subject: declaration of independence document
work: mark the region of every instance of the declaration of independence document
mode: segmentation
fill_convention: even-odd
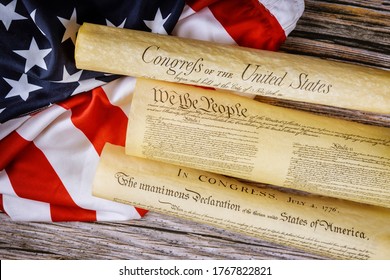
[[[317,115],[301,111],[277,107],[232,94],[185,85],[138,78],[129,116],[126,144],[126,154],[147,158],[249,180],[340,198],[386,207],[390,207],[390,128],[371,126]]]
[[[208,224],[260,238],[268,241],[293,247],[335,259],[390,259],[390,209],[348,201],[324,197],[290,194],[270,189],[244,184],[234,179],[207,172],[126,155],[123,147],[106,144],[103,150],[93,185],[93,192],[95,196],[139,207],[161,213]]]

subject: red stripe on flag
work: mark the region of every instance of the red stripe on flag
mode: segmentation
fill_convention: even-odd
[[[13,161],[16,155],[22,152],[24,148],[26,148],[29,144],[29,142],[24,140],[20,141],[21,137],[20,136],[17,132],[14,131],[8,135],[0,141],[0,150],[1,154],[0,159],[0,170],[2,170],[6,168],[9,163]]]
[[[135,207],[135,209],[141,217],[145,216],[148,212],[149,211],[141,208],[139,208]]]
[[[96,221],[96,211],[84,209],[81,208],[76,205],[75,207],[70,206],[70,207],[59,205],[50,205],[50,210],[53,222],[68,221],[85,221],[89,222],[92,221]]]
[[[5,169],[7,173],[12,186],[16,194],[20,197],[50,203],[51,216],[53,221],[92,221],[96,220],[96,211],[83,209],[76,205],[47,159],[41,150],[32,142],[27,141],[16,133],[13,133],[12,138],[13,144],[17,147],[24,147],[17,153],[13,150],[13,160],[8,163]]]
[[[277,50],[286,38],[285,32],[275,17],[261,4],[257,0],[245,1],[228,0],[220,1],[191,0],[186,2],[193,9],[197,10],[201,9],[206,3],[216,19],[221,23],[224,28],[235,41],[238,45],[246,47],[268,50]]]
[[[126,131],[128,118],[120,108],[111,104],[102,88],[99,87],[91,91],[77,95],[59,104],[61,106],[67,109],[71,109],[72,113],[71,119],[74,125],[81,130],[93,145],[100,156],[100,154],[106,142],[112,143],[112,144],[124,146],[125,144]]]

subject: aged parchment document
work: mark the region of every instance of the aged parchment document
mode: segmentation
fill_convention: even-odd
[[[102,154],[93,185],[93,195],[99,197],[132,205],[157,212],[208,224],[260,238],[272,242],[297,248],[335,259],[390,259],[390,209],[324,197],[300,195],[285,193],[272,189],[258,187],[244,184],[234,179],[207,172],[126,155],[123,147],[106,144]]]
[[[386,207],[390,207],[390,128],[371,126],[270,105],[232,94],[191,86],[138,78],[129,115],[126,145],[126,154],[147,158],[249,180],[340,198]]]
[[[320,59],[277,52],[265,51],[168,36],[154,34],[145,32],[84,23],[79,30],[76,43],[75,58],[77,67],[83,69],[176,82],[273,97],[314,103],[373,112],[383,114],[390,114],[390,72],[388,71]]]

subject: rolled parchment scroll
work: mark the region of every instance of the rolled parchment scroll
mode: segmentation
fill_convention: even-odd
[[[390,71],[383,70],[336,62],[310,57],[224,45],[208,42],[154,34],[146,32],[130,30],[84,23],[79,30],[76,43],[75,59],[77,68],[117,74],[204,86],[233,91],[326,105],[350,109],[366,111],[382,114],[390,114]]]
[[[125,155],[123,147],[106,144],[103,150],[93,185],[93,195],[103,198],[144,208],[153,211],[211,225],[263,239],[272,242],[296,248],[334,259],[390,259],[390,209],[324,197],[298,195],[285,193],[272,189],[250,185],[216,174]]]
[[[126,138],[126,153],[133,156],[142,157],[248,180],[339,198],[390,208],[390,128],[373,126],[317,115],[306,112],[274,106],[233,94],[181,84],[138,78],[132,99]]]

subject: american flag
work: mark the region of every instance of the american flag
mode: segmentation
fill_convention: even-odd
[[[127,122],[127,113],[131,104],[131,96],[136,79],[76,69],[74,59],[74,46],[78,29],[83,22],[93,23],[170,35],[271,50],[277,50],[295,26],[304,9],[304,0],[247,0],[243,1],[227,0],[191,0],[187,1],[165,0],[81,0],[77,1],[63,0],[0,0],[0,210],[15,220],[34,221],[101,221],[128,220],[142,217],[147,211],[93,197],[91,193],[91,186],[102,148],[106,142],[124,146]]]

